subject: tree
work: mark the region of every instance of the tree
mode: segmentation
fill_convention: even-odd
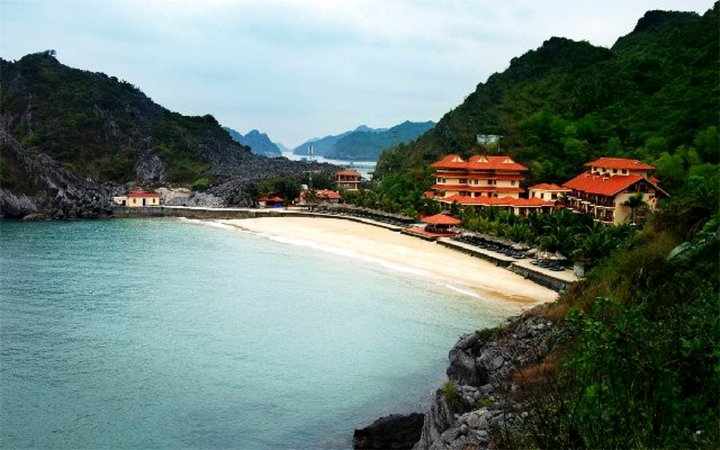
[[[631,223],[636,224],[637,215],[637,211],[641,208],[645,206],[645,202],[642,194],[639,193],[632,196],[626,200],[623,204],[631,209]]]

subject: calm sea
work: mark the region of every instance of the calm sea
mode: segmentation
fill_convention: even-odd
[[[500,322],[511,310],[458,294],[426,281],[364,261],[274,241],[252,234],[171,220],[156,219],[26,223],[0,220],[0,448],[85,448],[350,448],[353,428],[364,426],[381,415],[420,409],[444,377],[448,351],[461,333]]]

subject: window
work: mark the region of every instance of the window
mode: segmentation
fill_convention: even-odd
[[[623,174],[627,174],[628,172],[628,170],[626,169],[622,169],[621,172]]]
[[[516,181],[515,180],[511,180],[511,183],[510,183],[513,187],[516,183]]]
[[[613,174],[616,174],[617,173],[617,169],[615,168],[612,169]]]
[[[459,182],[459,184],[467,184],[467,179],[460,179]]]
[[[557,198],[557,194],[555,193],[554,193],[551,195],[551,199],[554,200],[558,199]]]

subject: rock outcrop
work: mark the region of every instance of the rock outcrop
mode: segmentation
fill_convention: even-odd
[[[446,372],[451,383],[435,393],[432,405],[426,414],[421,437],[413,449],[450,450],[488,449],[495,435],[516,431],[528,416],[527,408],[519,392],[524,388],[522,382],[513,378],[514,371],[540,362],[565,340],[564,330],[542,316],[542,307],[537,307],[498,329],[477,331],[461,337],[449,354],[450,364]],[[452,403],[447,400],[448,390],[453,398]]]
[[[478,331],[462,336],[449,352],[448,383],[433,393],[431,405],[425,413],[419,440],[413,446],[413,450],[463,450],[484,449],[498,446],[498,440],[518,430],[529,416],[528,407],[523,397],[524,381],[517,377],[518,370],[540,363],[564,342],[566,335],[564,329],[542,316],[543,307],[539,306],[518,317],[509,320],[504,326],[494,329]]]
[[[14,178],[20,185],[0,187],[0,217],[24,217],[30,215],[34,218],[43,217],[58,219],[69,218],[99,218],[111,216],[111,196],[121,191],[117,186],[101,186],[91,180],[84,180],[66,171],[50,156],[43,154],[32,154],[25,152],[21,144],[6,132],[0,128],[0,146],[2,146],[3,159],[7,164],[4,169],[14,171]]]
[[[353,443],[354,448],[358,450],[373,449],[411,449],[420,437],[424,419],[424,415],[419,413],[414,413],[406,415],[397,414],[380,418],[367,427],[362,429],[358,429],[354,430]]]

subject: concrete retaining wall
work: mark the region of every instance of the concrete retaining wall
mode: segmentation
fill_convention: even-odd
[[[516,265],[517,264],[513,264],[508,267],[510,271],[514,272],[535,283],[558,292],[565,292],[570,284],[566,281],[555,278],[540,272]]]

